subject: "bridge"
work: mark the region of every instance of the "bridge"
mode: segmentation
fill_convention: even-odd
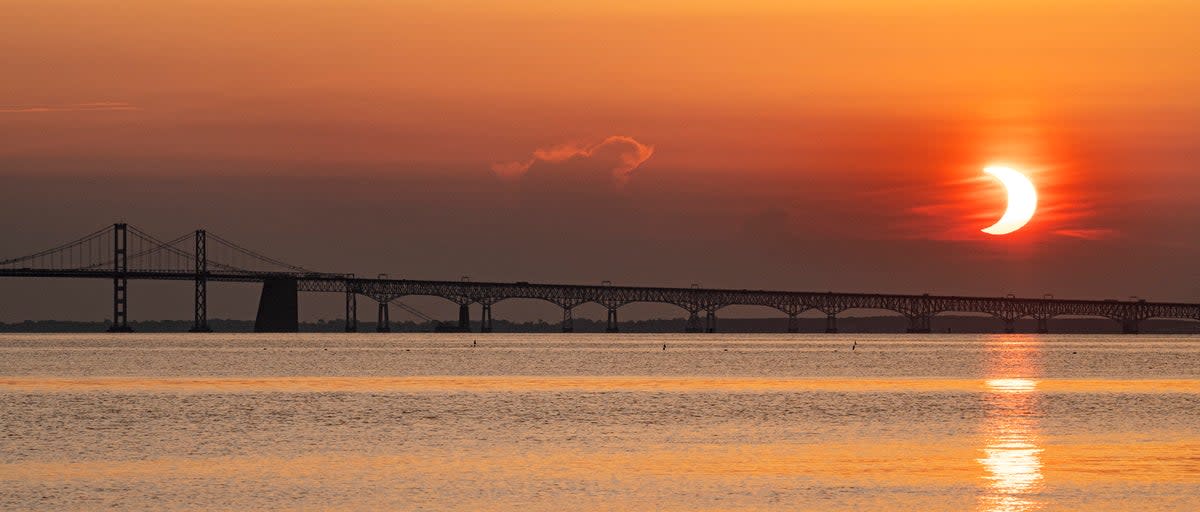
[[[427,320],[431,319],[399,301],[406,296],[439,296],[460,306],[456,330],[470,331],[470,306],[477,304],[481,307],[480,331],[492,332],[492,305],[507,299],[539,299],[561,307],[563,332],[573,331],[573,310],[583,304],[596,303],[607,309],[607,332],[619,332],[618,310],[631,303],[659,303],[675,305],[688,313],[686,332],[716,332],[718,311],[732,305],[768,306],[788,316],[788,332],[798,332],[798,315],[815,310],[826,315],[826,332],[837,333],[837,315],[852,309],[888,310],[906,317],[910,333],[931,333],[931,320],[938,314],[950,312],[988,314],[1003,322],[1005,332],[1013,332],[1016,319],[1035,318],[1038,332],[1049,333],[1049,319],[1060,316],[1106,317],[1119,323],[1125,333],[1138,333],[1140,322],[1152,318],[1200,320],[1200,304],[1105,300],[1068,300],[1049,297],[1035,298],[880,294],[623,286],[550,284],[362,278],[352,274],[316,272],[266,256],[201,229],[165,241],[131,225],[118,223],[67,243],[34,254],[0,261],[0,277],[31,278],[79,278],[112,280],[113,288],[112,332],[128,332],[129,280],[168,280],[192,282],[195,290],[193,332],[208,332],[207,289],[210,282],[262,283],[255,327],[256,332],[297,332],[299,291],[345,294],[347,332],[357,331],[357,302],[360,295],[377,303],[378,331],[388,331],[390,306],[394,304]]]

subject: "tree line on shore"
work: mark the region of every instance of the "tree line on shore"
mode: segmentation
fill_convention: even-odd
[[[14,323],[0,323],[0,332],[19,333],[53,333],[104,332],[111,323],[107,321],[26,320]],[[934,318],[934,332],[971,333],[994,333],[1003,331],[1003,322],[988,316],[943,315]],[[899,316],[848,316],[837,319],[839,331],[843,333],[904,333],[907,320]],[[717,331],[731,333],[782,333],[787,331],[787,318],[720,318]],[[1116,321],[1100,318],[1058,318],[1050,320],[1051,333],[1120,333],[1120,326]],[[681,318],[634,320],[620,322],[620,331],[627,333],[684,333],[686,319]],[[493,332],[528,333],[561,333],[560,324],[543,320],[520,322],[497,319],[493,320]],[[1142,323],[1140,331],[1154,333],[1200,333],[1200,323],[1183,320],[1147,320]],[[191,326],[191,320],[130,321],[135,332],[153,333],[162,332],[186,332]],[[390,324],[391,332],[426,332],[451,331],[458,326],[451,322],[427,322],[397,321]],[[253,332],[253,320],[211,319],[208,323],[214,332]],[[344,332],[345,324],[343,319],[323,320],[301,322],[300,332]],[[576,317],[573,331],[597,333],[606,331],[606,321]],[[825,332],[825,318],[800,318],[800,332]],[[1035,332],[1036,326],[1032,319],[1020,319],[1015,324],[1017,332]],[[376,323],[359,321],[359,332],[372,332],[376,330]],[[478,332],[478,323],[472,323],[472,330]]]

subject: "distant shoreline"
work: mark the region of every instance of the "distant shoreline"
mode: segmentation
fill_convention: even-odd
[[[103,333],[111,324],[97,321],[28,320],[15,323],[0,323],[0,333]],[[933,318],[933,333],[999,333],[1003,331],[1003,322],[989,317],[957,315],[946,315]],[[841,333],[904,333],[907,320],[898,316],[849,317],[838,318],[838,326]],[[1051,334],[1104,334],[1120,332],[1120,325],[1116,321],[1100,318],[1062,318],[1050,320]],[[718,333],[786,333],[787,318],[721,318],[718,323]],[[684,318],[627,321],[620,324],[621,333],[683,333],[686,322]],[[1141,323],[1141,333],[1180,334],[1200,334],[1200,323],[1182,320],[1152,319]],[[517,322],[495,319],[493,326],[496,333],[562,333],[559,324],[545,321]],[[191,327],[191,320],[130,321],[135,332],[152,333],[185,332]],[[254,321],[249,320],[209,319],[209,323],[214,332],[253,332]],[[300,333],[344,332],[344,319],[301,322]],[[435,332],[437,323],[404,321],[390,323],[391,332]],[[603,333],[606,325],[603,320],[575,318],[574,333]],[[823,333],[825,318],[800,318],[800,333]],[[1037,327],[1033,319],[1022,319],[1015,323],[1016,333],[1034,333]],[[367,333],[376,331],[375,323],[359,320],[359,332]],[[472,330],[478,333],[478,323],[472,323]]]

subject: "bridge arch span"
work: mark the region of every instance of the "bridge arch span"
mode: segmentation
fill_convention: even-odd
[[[383,276],[373,279],[356,278],[353,274],[316,272],[259,253],[201,229],[173,238],[158,238],[134,226],[121,222],[58,246],[16,258],[0,259],[0,277],[108,279],[113,285],[113,329],[127,332],[128,282],[132,280],[184,281],[194,283],[195,331],[207,331],[207,284],[221,282],[262,283],[265,291],[259,306],[292,304],[296,292],[333,292],[346,294],[348,312],[359,294],[379,301],[384,312],[389,302],[405,296],[439,296],[460,306],[460,325],[468,325],[469,306],[478,302],[483,309],[484,329],[490,324],[491,305],[507,298],[534,298],[556,303],[568,310],[592,301],[608,309],[610,329],[615,331],[617,310],[625,305],[640,302],[674,304],[691,313],[703,311],[714,320],[717,311],[729,305],[757,305],[773,307],[790,315],[816,308],[832,318],[849,309],[879,309],[897,312],[909,319],[909,332],[930,332],[930,320],[940,313],[953,311],[992,314],[1011,322],[1029,315],[1039,321],[1039,331],[1049,319],[1065,315],[1106,317],[1121,323],[1123,331],[1136,334],[1140,322],[1151,318],[1200,319],[1200,304],[1175,302],[1152,302],[1135,298],[1128,300],[1066,300],[1045,296],[1038,298],[851,293],[676,287],[551,284],[393,279]],[[296,324],[293,308],[286,308],[288,321],[273,329],[293,329]],[[283,292],[267,294],[267,283],[289,284]]]
[[[561,332],[574,332],[574,310],[579,307],[592,301],[582,301],[549,297],[529,297],[513,296],[511,297],[499,297],[492,299],[484,299],[479,303],[489,302],[494,305],[503,302],[511,303],[515,301],[520,302],[528,302],[547,303],[558,307],[562,313],[562,319],[560,323]],[[486,313],[487,320],[490,324],[490,306],[484,306]]]
[[[834,314],[830,314],[818,308],[813,308],[813,310],[820,311],[826,315],[826,333],[834,333],[838,332],[837,321],[838,315],[848,312],[851,312],[860,314],[865,313],[869,314],[874,313],[885,313],[883,316],[901,319],[908,324],[911,329],[911,319],[901,311],[884,307],[872,307],[870,304],[862,307],[850,307],[845,309],[839,310]]]
[[[687,316],[685,327],[685,332],[703,332],[704,328],[701,322],[699,313],[706,310],[706,305],[688,301],[682,301],[669,297],[660,298],[656,297],[626,301],[603,300],[587,301],[600,305],[608,310],[608,319],[607,332],[618,332],[619,328],[616,311],[621,307],[637,304],[671,306],[681,309]],[[720,305],[713,310],[720,309]]]

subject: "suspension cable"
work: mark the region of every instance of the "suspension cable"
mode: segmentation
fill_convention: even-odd
[[[62,251],[77,245],[81,245],[101,236],[112,232],[113,227],[109,226],[65,244],[33,254],[26,256],[0,261],[0,265],[7,265],[19,262],[43,257],[57,252]]]

